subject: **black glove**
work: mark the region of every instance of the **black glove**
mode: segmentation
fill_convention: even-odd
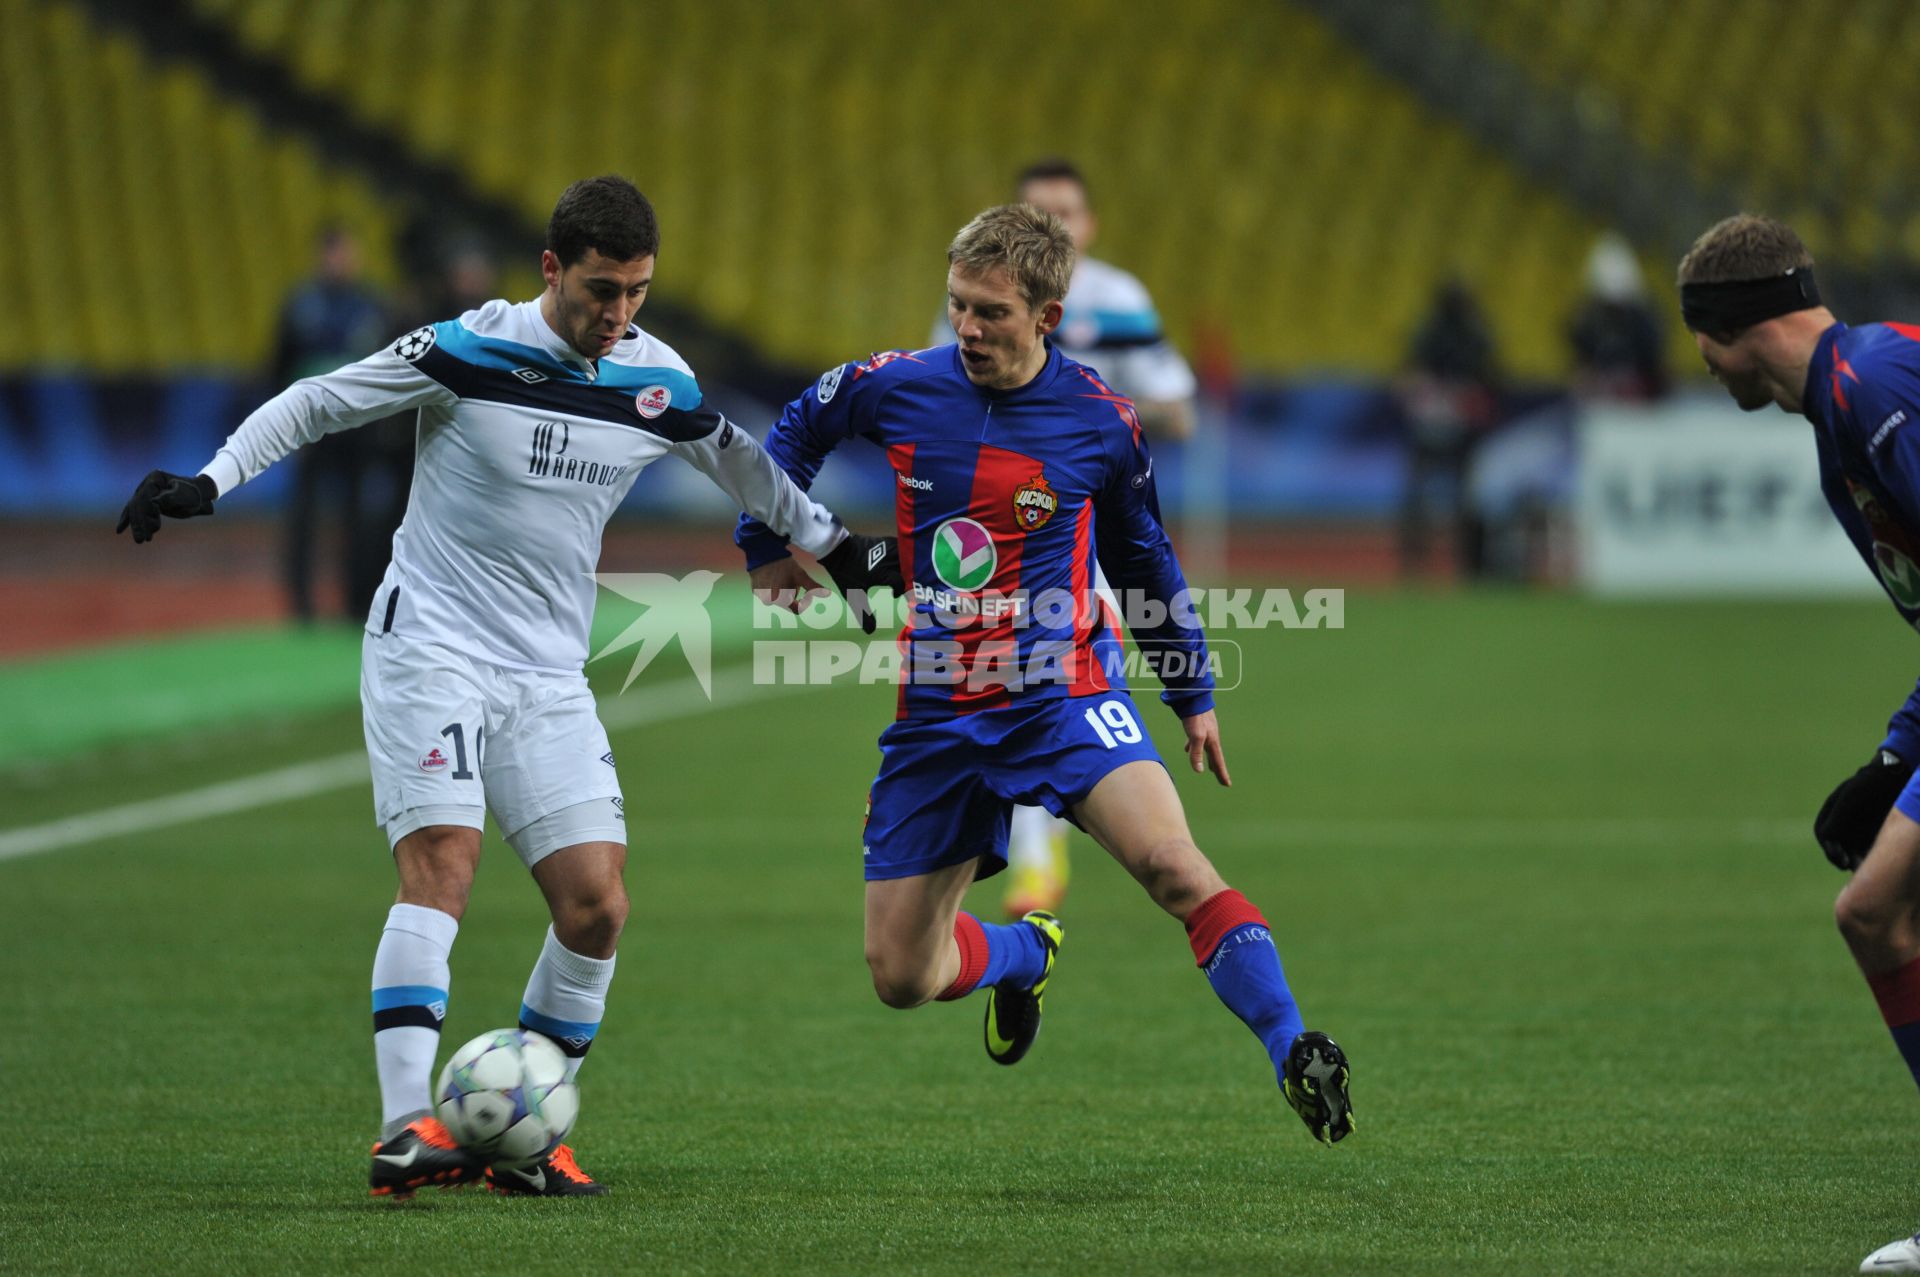
[[[1833,790],[1818,813],[1814,825],[1815,836],[1824,853],[1837,868],[1849,871],[1856,869],[1869,852],[1894,803],[1915,772],[1915,764],[1904,760],[1890,750],[1880,749],[1873,758]]]
[[[131,529],[135,543],[144,543],[153,538],[160,526],[162,517],[183,518],[212,515],[218,491],[213,479],[203,474],[191,478],[155,470],[142,480],[123,509],[115,533]]]
[[[867,601],[868,592],[883,585],[898,594],[904,592],[904,587],[897,538],[868,536],[851,532],[843,541],[819,560],[858,618],[865,633],[873,634],[876,627],[875,617]]]

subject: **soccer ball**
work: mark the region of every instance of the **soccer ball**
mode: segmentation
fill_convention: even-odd
[[[455,1051],[442,1069],[437,1088],[436,1113],[454,1139],[464,1148],[499,1166],[526,1166],[542,1161],[564,1139],[578,1115],[578,1092],[567,1078],[565,1057],[553,1042],[541,1034],[517,1028],[483,1033]]]

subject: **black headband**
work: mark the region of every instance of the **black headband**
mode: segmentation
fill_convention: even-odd
[[[1756,279],[1701,283],[1683,283],[1680,287],[1682,316],[1688,330],[1713,334],[1734,334],[1759,323],[1795,311],[1812,308],[1822,304],[1811,266],[1791,269],[1784,274]]]

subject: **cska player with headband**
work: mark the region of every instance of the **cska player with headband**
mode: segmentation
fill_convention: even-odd
[[[1898,323],[1846,326],[1823,305],[1813,275],[1813,257],[1792,229],[1773,219],[1744,214],[1722,220],[1697,239],[1678,267],[1683,316],[1709,369],[1744,410],[1775,404],[1812,422],[1822,489],[1834,514],[1909,626],[1920,626],[1920,375],[1920,326]],[[1920,777],[1920,687],[1897,709],[1871,758],[1831,793],[1815,819],[1814,835],[1830,862],[1853,875],[1836,900],[1836,922],[1912,1075],[1920,1082]],[[1860,1272],[1920,1272],[1920,1236],[1898,1239],[1867,1257]]]
[[[1011,807],[1031,803],[1073,820],[1120,862],[1161,908],[1183,923],[1195,959],[1217,995],[1261,1040],[1286,1098],[1316,1138],[1330,1144],[1353,1130],[1347,1057],[1327,1034],[1305,1030],[1264,916],[1195,847],[1173,782],[1141,725],[1114,661],[1120,644],[1092,589],[1095,554],[1124,601],[1146,603],[1160,621],[1130,626],[1145,656],[1157,656],[1166,702],[1183,721],[1190,764],[1228,784],[1204,639],[1157,509],[1150,461],[1133,404],[1050,343],[1074,266],[1074,243],[1060,219],[1028,204],[989,208],[961,230],[948,250],[948,306],[958,343],[836,367],[786,409],[766,440],[769,454],[805,489],[840,441],[860,435],[884,449],[893,469],[901,571],[911,603],[896,721],[883,733],[865,832],[865,952],[878,997],[900,1010],[986,991],[984,1042],[993,1061],[1013,1065],[1030,1050],[1064,932],[1054,914],[1035,910],[1008,926],[984,922],[959,908],[970,883],[1005,868]],[[788,555],[784,540],[745,515],[736,535],[761,596],[801,598],[814,584]]]

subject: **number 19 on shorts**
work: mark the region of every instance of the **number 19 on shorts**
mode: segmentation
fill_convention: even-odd
[[[1084,716],[1105,747],[1111,750],[1121,744],[1135,744],[1142,740],[1142,731],[1127,701],[1109,699],[1086,709]]]

